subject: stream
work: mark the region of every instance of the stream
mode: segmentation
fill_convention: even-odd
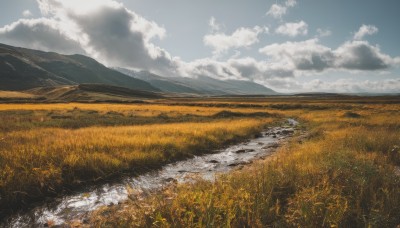
[[[143,191],[150,191],[159,189],[172,182],[176,182],[180,183],[187,182],[199,177],[209,180],[213,180],[216,174],[225,173],[239,167],[250,163],[254,160],[261,159],[272,154],[280,144],[294,133],[294,127],[299,123],[293,119],[288,119],[286,125],[281,127],[272,127],[262,132],[258,138],[251,139],[245,142],[231,146],[222,150],[218,150],[211,154],[207,154],[169,164],[158,170],[153,171],[137,176],[124,178],[118,183],[106,184],[99,186],[92,187],[83,192],[58,198],[51,203],[45,204],[34,208],[29,211],[12,216],[6,222],[0,223],[0,227],[8,227],[12,228],[27,227],[46,227],[49,220],[55,225],[62,225],[69,221],[84,219],[87,214],[103,206],[114,205],[127,200],[128,198],[128,188]]]

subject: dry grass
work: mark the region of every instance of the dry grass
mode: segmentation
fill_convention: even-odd
[[[395,227],[400,224],[400,177],[394,173],[394,165],[400,165],[400,150],[396,146],[400,145],[399,105],[354,105],[351,111],[358,115],[346,115],[348,108],[342,109],[339,103],[334,109],[309,111],[296,110],[286,111],[291,116],[295,116],[307,125],[309,134],[306,141],[293,140],[289,145],[283,148],[275,159],[219,178],[215,183],[200,181],[198,183],[173,186],[158,194],[141,200],[136,200],[117,206],[100,210],[92,215],[91,226],[100,227],[261,227],[269,226],[276,227]]]
[[[212,115],[227,109],[223,107],[204,107],[182,106],[171,106],[159,104],[93,104],[71,103],[57,103],[55,104],[0,104],[0,111],[11,111],[15,110],[36,111],[66,111],[76,109],[89,111],[94,110],[100,113],[115,112],[120,113],[126,115],[132,114],[138,116],[146,116],[144,117],[156,116],[167,113],[170,116],[177,116],[189,114],[203,116],[208,116]],[[259,109],[251,108],[236,108],[235,111],[238,112],[248,113],[249,112],[254,112]]]
[[[31,98],[35,97],[34,95],[26,93],[13,91],[0,91],[0,99],[3,98]]]
[[[8,118],[20,118],[18,126],[9,125],[7,129],[0,132],[0,213],[14,207],[18,208],[32,201],[39,200],[46,196],[58,195],[63,190],[120,175],[125,172],[136,173],[159,167],[168,162],[211,151],[233,142],[242,140],[259,132],[264,125],[273,120],[266,118],[215,118],[204,119],[201,123],[193,122],[161,124],[164,119],[157,116],[145,125],[129,125],[129,121],[126,126],[104,126],[96,126],[73,129],[63,128],[45,127],[51,120],[40,120],[42,110],[47,108],[53,111],[58,109],[64,113],[62,109],[79,106],[79,109],[93,110],[97,109],[95,113],[87,114],[93,117],[94,122],[101,120],[96,117],[98,112],[106,112],[113,109],[112,105],[97,105],[55,104],[53,105],[23,105],[18,107],[27,111],[25,119],[21,114]],[[150,113],[159,111],[168,112],[179,109],[174,107],[148,106],[140,106],[140,110],[146,109]],[[122,118],[120,114],[111,113],[111,120],[139,118],[135,116]],[[132,106],[115,106],[118,111],[130,110]],[[18,109],[13,105],[0,105],[3,109]],[[32,124],[36,118],[43,126],[39,128]],[[197,108],[189,108],[183,112],[196,112]],[[11,121],[3,116],[2,121],[6,123]],[[78,125],[83,123],[81,119],[75,118]],[[18,127],[28,125],[27,129]]]
[[[58,194],[64,189],[101,180],[127,172],[133,173],[159,167],[168,162],[208,151],[254,135],[266,124],[272,124],[277,118],[261,117],[260,112],[296,118],[305,124],[309,136],[300,143],[296,138],[273,159],[221,177],[214,183],[204,181],[171,187],[150,197],[99,210],[92,215],[90,226],[101,227],[204,227],[263,227],[267,226],[290,227],[394,227],[400,223],[400,178],[394,173],[394,165],[400,165],[400,106],[395,99],[369,98],[310,100],[272,99],[242,99],[162,101],[158,104],[0,104],[0,210],[4,211],[12,207],[20,207],[31,201]]]

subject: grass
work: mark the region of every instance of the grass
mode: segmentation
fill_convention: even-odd
[[[170,186],[159,193],[145,198],[138,197],[121,205],[101,209],[92,214],[90,225],[96,227],[277,227],[395,227],[400,224],[400,177],[395,172],[395,165],[400,165],[399,155],[400,133],[400,115],[392,115],[399,112],[400,107],[395,104],[352,104],[352,110],[348,111],[348,102],[337,104],[328,110],[324,109],[302,110],[287,110],[281,113],[296,117],[307,126],[308,135],[301,140],[295,138],[273,158],[236,172],[221,176],[213,183],[201,180],[196,183]]]
[[[26,104],[22,105],[8,104],[0,104],[0,132],[8,132],[20,130],[31,130],[41,128],[57,128],[74,129],[95,126],[116,126],[139,125],[162,123],[202,122],[206,122],[231,117],[241,118],[242,117],[266,117],[275,115],[253,109],[235,109],[233,112],[228,109],[218,108],[204,108],[158,105],[144,105],[140,104],[130,105],[106,104],[80,104],[74,103],[72,104]]]
[[[307,136],[295,137],[272,158],[220,177],[214,182],[200,181],[193,183],[169,186],[162,191],[144,198],[139,195],[132,194],[131,200],[120,205],[100,209],[91,215],[89,226],[96,227],[274,227],[395,227],[400,224],[400,178],[395,171],[395,166],[400,166],[400,106],[395,98],[382,98],[342,97],[321,99],[305,98],[220,98],[190,100],[186,99],[159,100],[150,104],[84,104],[74,103],[52,104],[0,104],[0,215],[12,208],[20,208],[32,202],[60,194],[64,191],[127,174],[137,173],[157,168],[166,163],[210,151],[253,136],[266,125],[271,125],[286,117],[296,118],[303,124],[302,128],[307,130]]]
[[[0,89],[0,98],[33,98],[34,96],[34,95],[26,93],[13,91],[1,91]]]
[[[79,105],[75,108],[63,110],[68,104],[43,105],[36,109],[36,105],[21,106],[21,110],[14,110],[15,106],[11,105],[0,106],[5,110],[0,112],[0,122],[4,123],[0,129],[0,213],[4,214],[14,208],[20,208],[27,205],[31,202],[42,200],[46,197],[59,194],[66,190],[115,177],[120,176],[125,173],[139,173],[151,169],[155,169],[166,163],[210,151],[255,135],[268,123],[272,122],[274,118],[269,118],[267,114],[256,112],[254,116],[248,109],[246,113],[224,111],[226,116],[214,116],[219,113],[212,111],[206,112],[212,116],[196,115],[198,108],[187,108],[178,114],[178,107],[140,106],[142,115],[129,116],[128,111],[140,108],[134,105],[118,106],[117,111],[111,111],[109,105]],[[186,114],[192,115],[185,119]]]

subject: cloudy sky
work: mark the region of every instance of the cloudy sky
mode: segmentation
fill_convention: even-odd
[[[188,1],[183,0],[3,0],[0,9],[0,43],[67,54],[84,54],[92,57],[108,66],[117,66],[140,70],[148,70],[167,77],[176,76],[196,77],[207,76],[223,79],[251,80],[281,92],[400,92],[400,32],[398,24],[400,20],[400,1],[396,0],[377,1],[373,0],[217,0]]]

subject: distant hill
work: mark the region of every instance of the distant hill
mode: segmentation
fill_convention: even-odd
[[[108,68],[91,58],[81,55],[63,55],[51,52],[46,52],[22,48],[13,47],[8,45],[0,44],[0,90],[24,90],[39,87],[44,87],[66,85],[75,85],[85,83],[98,83],[125,87],[136,90],[154,91],[160,91],[148,83],[144,81],[130,77],[112,69]]]
[[[82,84],[78,85],[67,86],[47,87],[40,87],[29,90],[25,92],[35,96],[45,98],[46,101],[81,102],[127,102],[145,99],[149,99],[162,98],[162,94],[153,92],[138,90],[134,90],[122,87],[100,84]]]
[[[196,78],[180,77],[162,77],[143,70],[139,72],[121,68],[116,68],[116,70],[133,77],[147,82],[164,92],[177,93],[197,94],[204,95],[276,95],[276,92],[259,84],[250,81],[234,80],[219,80],[205,76],[201,76]]]
[[[310,92],[306,93],[297,93],[292,95],[298,96],[313,97],[331,97],[342,96],[346,96],[345,94],[335,93],[319,92]]]

